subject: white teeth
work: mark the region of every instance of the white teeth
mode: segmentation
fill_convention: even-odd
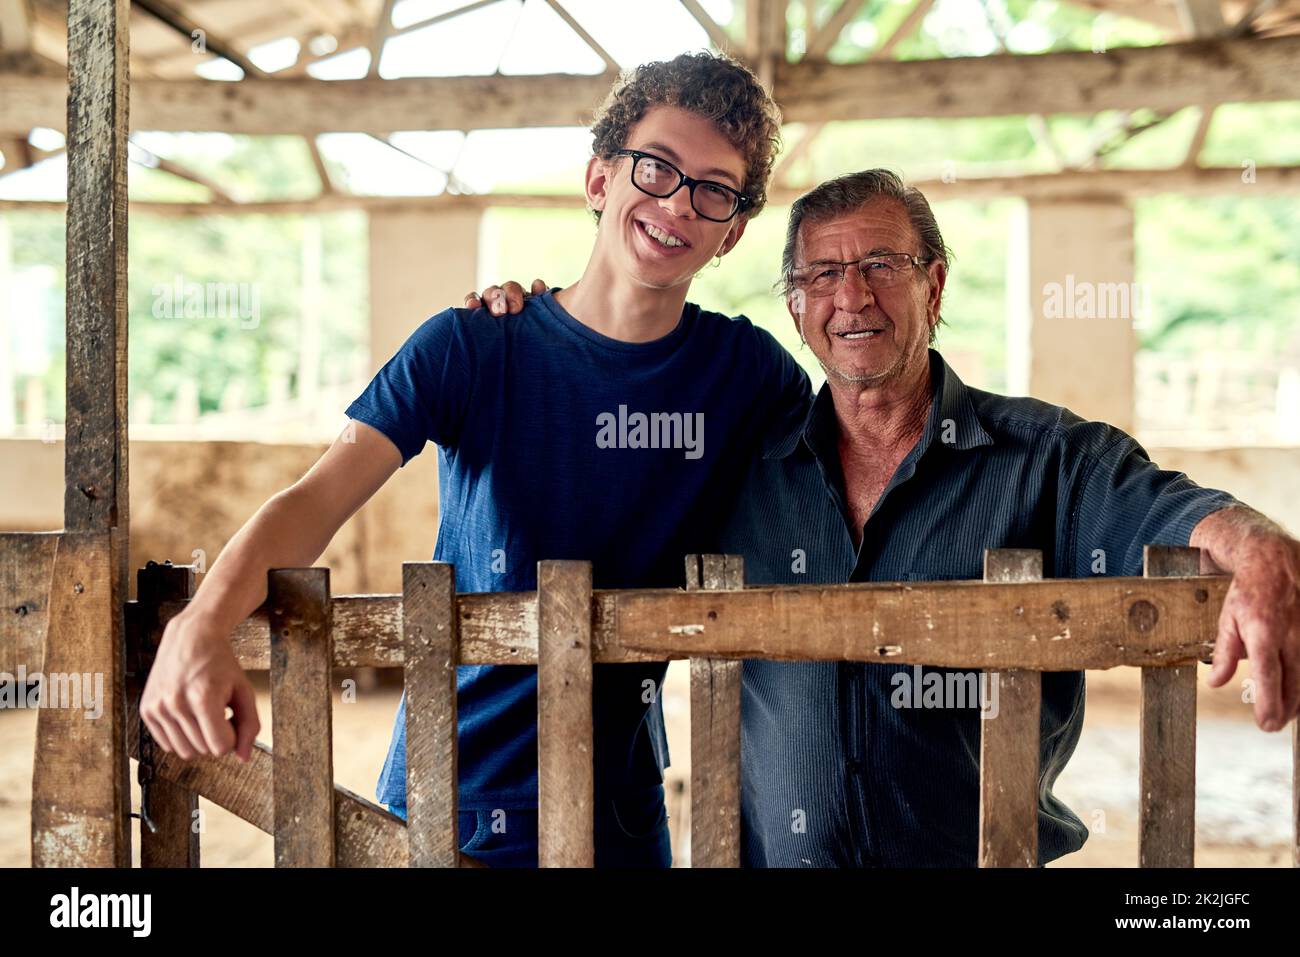
[[[642,223],[643,227],[650,236],[665,246],[673,247],[685,245],[682,241],[663,231],[647,223]]]
[[[846,339],[861,339],[870,337],[878,334],[878,330],[869,330],[861,332],[845,333],[841,334],[841,336]]]

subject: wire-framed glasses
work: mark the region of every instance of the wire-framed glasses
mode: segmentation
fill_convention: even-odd
[[[913,268],[928,264],[932,260],[924,260],[910,254],[893,252],[871,255],[855,261],[819,261],[791,273],[788,278],[788,285],[799,290],[810,296],[820,297],[835,294],[844,280],[848,267],[856,266],[864,280],[873,291],[898,285],[910,278]]]

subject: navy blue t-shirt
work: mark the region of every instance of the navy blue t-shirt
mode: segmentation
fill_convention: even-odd
[[[595,588],[681,586],[684,555],[714,549],[723,502],[732,497],[766,427],[806,410],[812,392],[806,374],[772,336],[743,317],[731,318],[686,303],[676,329],[651,343],[629,343],[605,337],[570,316],[549,293],[528,299],[518,316],[494,317],[484,310],[448,309],[423,322],[345,412],[348,417],[375,427],[395,442],[405,464],[431,441],[439,447],[440,523],[433,558],[454,564],[458,592],[534,591],[538,560],[590,560]],[[458,673],[460,807],[469,809],[537,807],[536,668],[529,666],[460,666]],[[659,783],[668,760],[659,692],[666,664],[596,665],[593,693],[596,789],[608,796]],[[405,806],[405,695],[376,793],[383,803]]]

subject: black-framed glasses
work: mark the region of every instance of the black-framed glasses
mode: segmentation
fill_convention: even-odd
[[[890,252],[868,256],[860,260],[840,262],[836,261],[818,261],[803,269],[792,272],[788,278],[788,286],[801,290],[807,295],[820,297],[835,294],[844,280],[848,267],[856,266],[864,280],[873,291],[898,285],[910,277],[913,268],[926,265],[933,260],[920,258],[910,254]]]
[[[668,198],[685,185],[689,188],[691,207],[703,218],[717,222],[727,222],[753,202],[749,197],[722,183],[709,180],[698,180],[688,176],[667,160],[638,150],[620,149],[614,155],[633,157],[631,173],[633,185],[646,194],[659,198]]]

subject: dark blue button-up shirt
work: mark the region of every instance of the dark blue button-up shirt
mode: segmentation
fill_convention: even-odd
[[[1238,503],[1227,493],[1199,487],[1182,473],[1160,470],[1128,434],[1035,399],[1006,397],[966,387],[934,350],[930,352],[933,399],[923,435],[899,466],[864,526],[861,549],[855,549],[849,527],[830,391],[824,386],[805,417],[772,432],[749,472],[721,544],[723,552],[744,554],[747,584],[797,584],[982,578],[985,548],[1041,549],[1045,578],[1141,574],[1144,544],[1186,545],[1194,526],[1210,512]],[[747,661],[743,666],[742,745],[742,854],[746,866],[976,866],[981,709],[996,714],[995,688],[985,683],[986,696],[927,707],[918,688],[976,673],[876,663]],[[1054,672],[1042,674],[1039,864],[1080,849],[1089,833],[1080,819],[1051,790],[1078,742],[1084,715],[1084,673]]]

